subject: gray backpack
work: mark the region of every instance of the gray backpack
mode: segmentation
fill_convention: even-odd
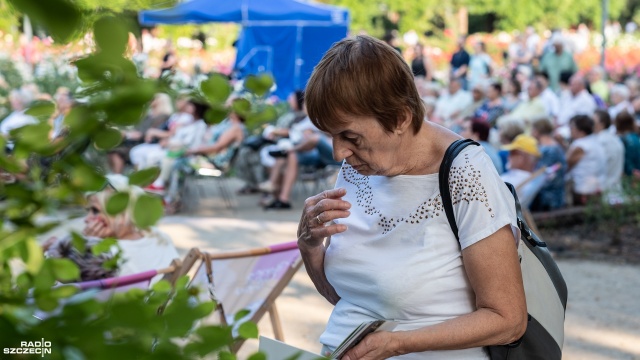
[[[537,235],[533,233],[523,218],[520,204],[517,197],[515,189],[511,184],[505,183],[515,198],[515,204],[517,212],[517,223],[522,235],[518,250],[522,273],[528,313],[528,322],[526,331],[522,338],[512,344],[491,346],[487,347],[492,360],[521,359],[560,360],[562,356],[562,349],[564,338],[564,325],[567,297],[567,287],[560,271],[548,250],[545,242],[541,241]],[[445,154],[439,173],[439,186],[445,212],[453,232],[459,241],[458,228],[455,221],[448,179],[451,166],[456,156],[465,148],[470,145],[481,146],[474,141],[468,139],[464,140],[460,139],[451,144]]]

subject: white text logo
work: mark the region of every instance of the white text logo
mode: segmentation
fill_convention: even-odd
[[[51,354],[51,342],[43,340],[39,341],[20,341],[20,347],[12,348],[4,348],[4,354],[40,354],[42,358],[46,354]]]

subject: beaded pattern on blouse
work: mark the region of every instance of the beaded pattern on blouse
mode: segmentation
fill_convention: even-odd
[[[417,224],[428,219],[440,216],[444,211],[440,193],[418,205],[408,216],[399,218],[390,218],[386,216],[372,204],[373,198],[373,191],[369,183],[369,177],[358,174],[351,166],[345,163],[343,167],[343,176],[346,181],[356,186],[356,204],[364,209],[365,214],[379,217],[378,225],[382,228],[382,234],[386,234],[394,229],[399,223]],[[464,154],[466,165],[461,167],[451,167],[450,178],[449,182],[453,205],[455,205],[463,201],[469,202],[474,201],[479,201],[483,203],[492,217],[496,217],[489,204],[484,186],[479,181],[481,174],[469,161],[468,154]]]

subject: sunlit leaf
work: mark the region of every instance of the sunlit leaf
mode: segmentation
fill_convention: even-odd
[[[157,167],[150,167],[152,168],[141,169],[143,170],[136,171],[129,175],[129,184],[138,186],[143,187],[147,186],[154,182],[157,178],[161,170]]]
[[[35,239],[27,239],[26,243],[28,251],[28,259],[26,262],[26,266],[28,272],[34,275],[38,273],[43,263],[44,259],[42,248]]]
[[[129,202],[129,193],[116,193],[109,197],[106,204],[106,212],[110,215],[116,215],[120,213],[126,209]]]
[[[247,76],[244,82],[244,87],[251,92],[258,96],[263,96],[268,93],[273,85],[273,79],[270,75],[266,74],[261,74],[256,76],[252,75]]]
[[[41,289],[49,289],[54,285],[56,280],[54,272],[52,268],[51,261],[53,259],[46,259],[38,274],[34,276],[34,286],[36,290]]]
[[[141,228],[146,228],[155,224],[162,216],[164,212],[161,199],[155,196],[145,195],[141,195],[137,200],[134,206],[134,221],[137,226]]]
[[[167,292],[171,291],[171,286],[169,282],[165,280],[161,280],[157,282],[152,286],[152,290],[153,290],[157,292]]]
[[[254,338],[258,338],[258,329],[256,324],[252,322],[248,321],[249,322],[242,323],[238,328],[238,334],[243,338],[247,339]]]
[[[236,322],[242,319],[249,314],[250,314],[250,310],[245,309],[240,311],[239,311],[235,314],[234,319]]]
[[[232,107],[233,111],[243,116],[247,114],[251,111],[251,104],[247,99],[239,98],[240,99],[235,99],[232,104]]]
[[[104,239],[98,243],[92,246],[91,250],[94,255],[98,255],[103,253],[107,253],[111,251],[112,247],[116,246],[117,244],[117,240],[113,238],[107,238],[105,239]]]
[[[72,235],[72,240],[71,240],[73,247],[83,254],[86,250],[86,240],[81,236],[75,232],[72,232],[71,237]]]
[[[75,263],[68,259],[63,259],[51,258],[46,260],[51,262],[51,268],[55,276],[58,280],[65,281],[77,280],[80,276],[80,271]]]
[[[115,147],[121,143],[122,139],[122,135],[120,131],[116,129],[112,128],[106,128],[94,134],[93,139],[96,145],[100,149],[107,150]]]
[[[62,285],[64,286],[59,286],[52,289],[51,290],[50,294],[51,296],[59,299],[62,298],[66,298],[71,296],[77,293],[79,289],[75,286],[69,285]]]
[[[212,74],[208,79],[201,82],[200,87],[202,92],[207,98],[211,103],[224,104],[230,95],[232,91],[232,89],[226,76],[219,74]]]

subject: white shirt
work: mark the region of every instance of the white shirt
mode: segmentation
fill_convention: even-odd
[[[612,192],[611,196],[620,197],[622,193],[621,185],[621,181],[624,165],[624,145],[620,138],[616,135],[611,133],[608,129],[604,129],[594,136],[602,147],[606,158],[606,169],[603,187],[604,191]]]
[[[544,105],[548,115],[554,118],[557,116],[560,110],[560,100],[553,90],[548,86],[540,95],[543,105]]]
[[[3,120],[0,123],[0,134],[4,136],[8,136],[11,131],[28,125],[37,123],[37,120],[31,116],[25,114],[24,111],[14,111]]]
[[[594,194],[604,190],[605,176],[607,169],[605,150],[600,144],[596,136],[593,134],[573,141],[569,148],[568,153],[572,152],[576,148],[580,148],[585,152],[580,161],[570,170],[569,175],[573,180],[574,184],[574,192],[582,195]]]
[[[122,250],[122,259],[125,261],[120,265],[118,276],[122,276],[134,274],[150,270],[158,270],[170,266],[173,259],[179,258],[177,251],[169,236],[154,228],[152,233],[146,237],[135,240],[118,240],[118,244]],[[163,275],[158,275],[152,279],[152,283],[161,279]]]
[[[447,91],[443,92],[443,93],[438,100],[435,107],[434,116],[443,120],[446,125],[450,125],[451,120],[454,120],[453,116],[454,112],[458,114],[473,103],[473,99],[470,93],[469,93],[461,89],[452,95]]]
[[[557,122],[559,126],[564,126],[569,124],[569,120],[574,116],[579,115],[587,115],[592,116],[597,108],[596,103],[592,96],[585,89],[575,96],[569,91],[563,92],[560,99],[560,109],[558,115]]]
[[[611,106],[608,110],[610,116],[613,123],[615,123],[615,119],[618,114],[626,110],[629,114],[633,115],[634,113],[634,109],[632,105],[629,101],[626,100],[621,102],[616,105]]]
[[[444,211],[438,185],[438,174],[386,176],[363,176],[344,163],[335,186],[346,188],[347,192],[343,199],[351,203],[351,216],[335,222],[348,225],[347,231],[332,236],[324,261],[324,268],[328,280],[341,298],[335,307],[320,341],[332,351],[362,322],[378,319],[389,319],[399,323],[394,331],[404,331],[437,324],[475,311],[475,297],[468,280],[462,261],[460,247],[465,248],[491,235],[506,225],[516,226],[514,199],[498,175],[492,162],[481,147],[471,146],[463,151],[456,159],[451,170],[450,185],[456,222],[459,228],[460,244],[454,237]],[[392,359],[489,359],[483,347],[462,350],[436,351],[408,354]]]

